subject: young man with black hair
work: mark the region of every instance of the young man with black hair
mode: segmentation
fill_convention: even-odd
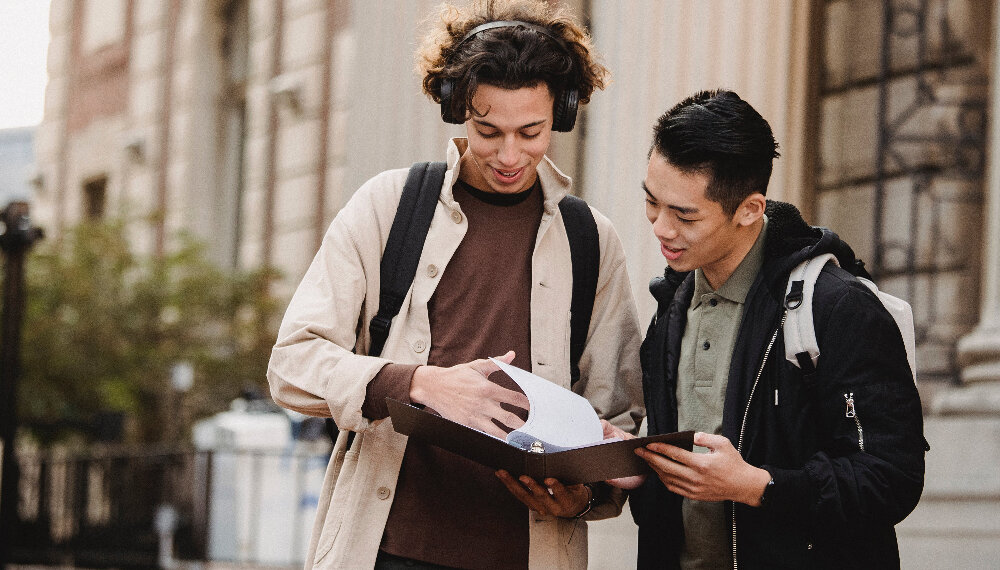
[[[585,568],[587,559],[586,520],[618,515],[625,495],[610,488],[517,479],[396,433],[387,417],[386,397],[428,407],[448,418],[501,437],[523,423],[526,397],[492,373],[499,369],[485,358],[494,355],[585,396],[604,419],[634,433],[643,415],[638,350],[641,336],[621,245],[607,218],[594,211],[599,247],[598,275],[586,343],[578,360],[579,380],[571,382],[570,331],[573,264],[566,225],[558,204],[571,190],[571,181],[545,157],[553,130],[571,130],[577,106],[603,85],[607,70],[596,61],[586,32],[549,3],[541,0],[496,0],[461,9],[447,5],[418,54],[425,92],[440,105],[444,120],[465,124],[467,137],[453,139],[448,148],[448,165],[413,283],[379,357],[371,356],[367,325],[378,310],[380,262],[408,170],[384,171],[362,186],[337,216],[287,309],[267,372],[273,397],[281,405],[311,415],[332,417],[340,428],[323,489],[306,568]]]
[[[899,329],[879,300],[851,274],[861,272],[851,248],[831,231],[807,225],[793,206],[764,198],[777,146],[768,123],[747,103],[730,91],[703,91],[683,101],[658,119],[644,183],[647,216],[669,267],[649,288],[659,304],[642,347],[643,381],[650,434],[695,430],[696,453],[657,443],[637,451],[656,472],[630,493],[630,502],[639,530],[639,568],[788,568],[899,567],[898,550],[893,527],[915,507],[922,490],[925,445],[920,404]],[[820,274],[812,298],[815,328],[821,354],[815,375],[807,375],[784,358],[783,297],[791,268],[822,253],[835,253],[841,268],[828,263]]]

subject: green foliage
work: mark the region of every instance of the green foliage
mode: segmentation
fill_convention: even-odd
[[[223,410],[241,391],[251,388],[266,394],[265,372],[280,307],[269,293],[274,271],[228,272],[209,262],[201,245],[181,235],[176,250],[160,258],[138,256],[129,249],[125,225],[119,222],[82,223],[57,241],[47,239],[27,258],[27,301],[22,341],[22,376],[18,409],[22,425],[44,443],[70,435],[85,436],[99,414],[125,414],[127,442],[164,441],[184,433],[189,420]],[[194,365],[196,381],[181,403],[171,385],[171,367],[182,360]]]

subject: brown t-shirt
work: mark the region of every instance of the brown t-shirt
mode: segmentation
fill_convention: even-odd
[[[468,231],[441,277],[428,307],[432,340],[427,364],[446,367],[515,350],[514,366],[530,370],[530,311],[532,254],[542,213],[542,193],[537,182],[531,189],[516,195],[486,194],[460,182],[454,186],[454,195],[469,223]],[[405,453],[394,499],[380,549],[395,555],[457,568],[526,568],[528,560],[527,508],[513,497],[494,474],[494,470],[435,447],[410,441]],[[386,395],[407,402],[414,366],[388,364],[369,384],[363,413],[372,420],[387,416],[384,401]],[[494,373],[490,379],[509,387],[515,386],[503,373]]]

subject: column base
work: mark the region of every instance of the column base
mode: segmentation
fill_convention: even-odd
[[[1000,384],[1000,327],[996,326],[981,327],[961,338],[957,344],[957,352],[958,362],[961,368],[961,381],[966,384],[991,383],[995,382]]]
[[[979,382],[979,383],[948,389],[944,389],[937,393],[931,403],[930,410],[931,415],[938,416],[969,415],[973,416],[986,415],[993,415],[1000,416],[1000,382]]]

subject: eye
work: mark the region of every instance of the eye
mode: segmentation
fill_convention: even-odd
[[[533,139],[537,137],[541,134],[541,131],[533,132],[523,132],[522,130],[522,136],[528,139]]]
[[[485,132],[477,130],[477,133],[482,137],[487,139],[492,138],[493,138],[499,135],[499,131],[495,131]]]
[[[681,223],[690,224],[698,220],[693,219],[685,218],[683,218],[685,217],[678,216],[677,218]]]

